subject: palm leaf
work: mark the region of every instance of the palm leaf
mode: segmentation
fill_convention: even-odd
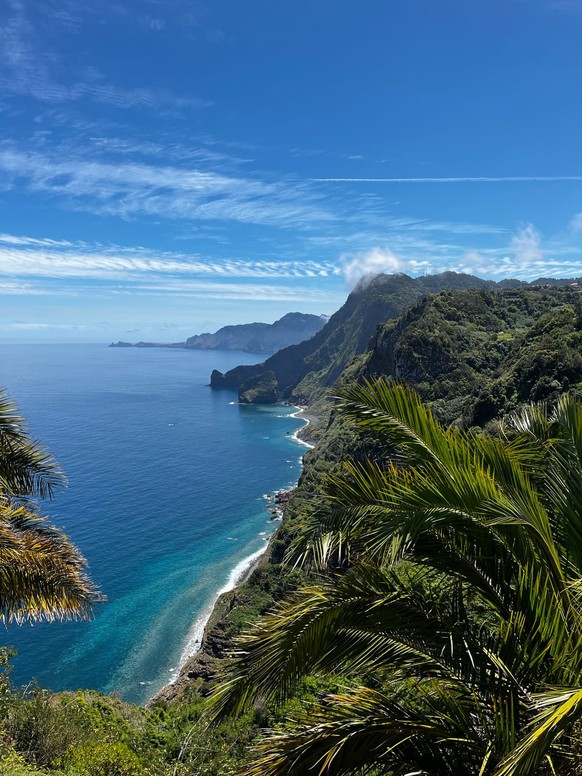
[[[14,404],[0,390],[0,495],[15,497],[37,496],[41,498],[51,498],[55,489],[66,482],[62,471],[50,454],[28,436],[24,423],[24,419],[18,415]]]
[[[248,776],[302,776],[307,773],[317,776],[339,776],[343,774],[403,774],[412,772],[437,776],[465,775],[470,764],[483,758],[483,746],[477,735],[467,733],[468,713],[461,702],[442,694],[431,698],[424,711],[413,712],[386,695],[366,688],[359,688],[347,694],[329,696],[282,731],[275,731],[257,746],[255,760],[239,772]]]
[[[14,506],[0,499],[0,618],[6,623],[15,620],[48,620],[83,617],[88,616],[93,605],[102,598],[86,574],[86,562],[68,538],[27,506]]]

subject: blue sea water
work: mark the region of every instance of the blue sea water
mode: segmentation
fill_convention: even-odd
[[[0,386],[6,388],[28,421],[29,432],[53,452],[67,475],[69,486],[42,508],[73,540],[89,562],[90,574],[107,598],[90,621],[11,626],[1,635],[2,643],[16,646],[13,679],[19,685],[36,678],[42,686],[57,690],[87,688],[119,693],[122,698],[142,704],[172,678],[183,659],[197,647],[204,622],[219,591],[233,584],[248,565],[248,558],[261,552],[276,525],[270,519],[265,496],[296,483],[305,449],[292,435],[303,423],[292,416],[293,408],[281,406],[244,407],[233,402],[237,397],[228,391],[212,391],[208,386],[210,372],[254,360],[247,353],[161,349],[115,349],[93,345],[0,345]]]

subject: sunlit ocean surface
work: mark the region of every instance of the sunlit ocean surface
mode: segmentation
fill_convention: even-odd
[[[199,640],[203,621],[218,591],[234,583],[250,556],[259,553],[276,526],[271,522],[265,496],[292,485],[299,476],[304,448],[292,436],[303,423],[290,416],[294,409],[280,406],[246,407],[235,404],[236,394],[208,388],[210,372],[254,360],[244,353],[146,349],[115,349],[93,345],[0,345],[0,381],[26,417],[30,432],[54,453],[66,473],[70,485],[44,508],[75,542],[89,562],[90,573],[108,599],[96,609],[93,621],[11,626],[2,634],[0,643],[13,644],[18,651],[12,678],[19,685],[34,679],[54,690],[89,688],[118,693],[126,700],[144,702],[168,681]]]

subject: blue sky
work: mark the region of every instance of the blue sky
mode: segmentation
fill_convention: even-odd
[[[4,0],[0,5],[0,341],[108,341],[114,339],[175,341],[229,323],[276,319],[290,310],[329,314],[338,308],[357,279],[366,271],[438,272],[449,268],[495,278],[582,275],[582,0],[293,0],[213,0]]]

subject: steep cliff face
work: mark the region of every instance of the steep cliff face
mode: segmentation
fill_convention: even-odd
[[[325,393],[326,389],[334,384],[351,358],[365,350],[379,323],[392,319],[426,294],[444,289],[495,288],[497,284],[473,276],[447,272],[439,275],[417,278],[412,278],[403,274],[377,276],[371,282],[358,286],[349,296],[345,303],[316,335],[307,341],[281,350],[261,364],[240,366],[223,374],[215,370],[211,377],[211,387],[238,389],[245,380],[269,370],[275,374],[281,396],[299,404],[308,403]],[[506,281],[512,284],[521,285],[519,281]]]
[[[270,370],[259,375],[253,376],[249,378],[240,386],[239,393],[239,402],[243,404],[272,404],[278,402],[280,397],[278,391],[277,381],[273,372]]]
[[[531,288],[524,285],[514,290],[510,289],[492,293],[488,288],[458,292],[444,292],[419,301],[397,318],[379,327],[369,348],[341,374],[340,382],[381,376],[402,378],[419,390],[442,420],[470,425],[483,424],[515,407],[517,403],[551,397],[566,389],[582,392],[582,296],[571,288]],[[222,661],[231,649],[240,624],[251,619],[244,607],[251,604],[253,615],[272,609],[273,602],[297,585],[297,580],[285,579],[290,567],[279,565],[292,539],[301,528],[301,517],[314,494],[318,493],[327,474],[339,460],[349,457],[362,459],[375,454],[371,441],[360,438],[353,426],[333,415],[315,449],[306,454],[305,465],[298,487],[287,504],[285,518],[261,563],[246,585],[222,597],[208,626],[201,652],[184,667],[178,681],[158,695],[157,702],[174,702],[194,688],[203,695],[224,669]]]

